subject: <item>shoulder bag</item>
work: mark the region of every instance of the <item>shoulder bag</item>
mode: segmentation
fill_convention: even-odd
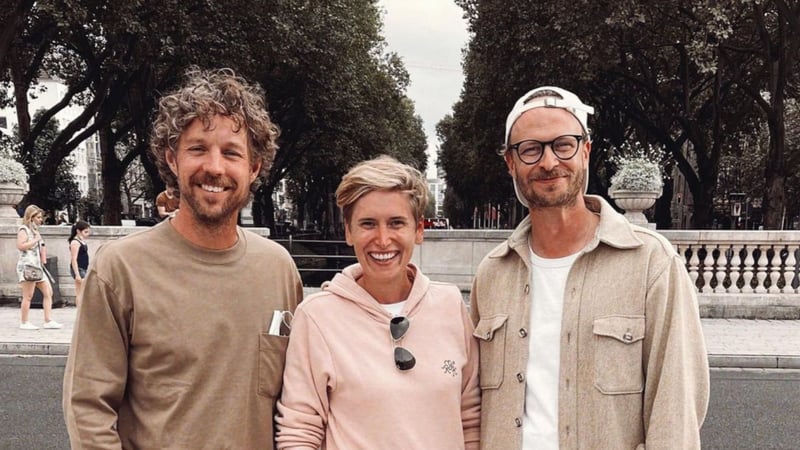
[[[42,268],[34,265],[26,263],[23,267],[23,278],[27,281],[40,281],[44,278],[44,273]]]
[[[24,280],[29,281],[41,281],[44,277],[43,267],[39,264],[34,264],[32,260],[23,263],[23,276]],[[30,236],[31,232],[27,226],[22,226],[25,230],[27,235]],[[32,249],[26,251],[26,256],[31,254]]]

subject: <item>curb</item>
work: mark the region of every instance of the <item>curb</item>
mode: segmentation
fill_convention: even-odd
[[[718,354],[708,354],[709,368],[778,369],[800,369],[800,356],[764,355],[740,355]],[[0,344],[0,355],[9,356],[68,356],[70,344],[66,343],[36,343],[9,342]]]
[[[0,355],[20,355],[43,356],[68,356],[70,344],[58,343],[32,343],[10,342],[8,343],[0,343]]]
[[[719,368],[753,368],[776,369],[800,369],[800,356],[760,355],[710,355],[708,357],[710,367]]]

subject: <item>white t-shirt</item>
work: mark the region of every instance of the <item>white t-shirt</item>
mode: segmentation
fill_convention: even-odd
[[[569,270],[580,253],[554,259],[538,257],[531,249],[531,314],[529,332],[529,356],[526,371],[526,383],[525,412],[523,420],[523,449],[559,449],[558,418],[559,369],[560,363],[560,341],[564,294]]]
[[[388,304],[382,304],[380,305],[394,317],[401,315],[402,311],[406,304],[408,300],[404,300],[399,302]]]

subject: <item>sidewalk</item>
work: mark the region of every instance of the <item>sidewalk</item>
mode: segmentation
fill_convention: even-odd
[[[702,319],[711,368],[727,368],[800,369],[800,320]],[[55,308],[52,315],[55,320],[64,324],[63,328],[58,330],[42,329],[29,331],[19,329],[19,307],[0,307],[0,355],[38,355],[67,356],[75,319],[76,307]],[[44,312],[40,309],[32,309],[29,317],[32,323],[41,327]]]

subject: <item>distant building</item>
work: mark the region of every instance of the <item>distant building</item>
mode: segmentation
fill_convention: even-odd
[[[427,170],[427,178],[428,188],[433,198],[429,200],[434,204],[434,213],[435,217],[442,217],[445,215],[444,210],[444,202],[446,187],[446,183],[444,179],[444,174],[443,170],[435,165]]]
[[[438,178],[427,180],[429,190],[433,197],[430,201],[434,204],[434,213],[435,217],[442,217],[444,214],[444,199],[446,187],[445,180]]]

